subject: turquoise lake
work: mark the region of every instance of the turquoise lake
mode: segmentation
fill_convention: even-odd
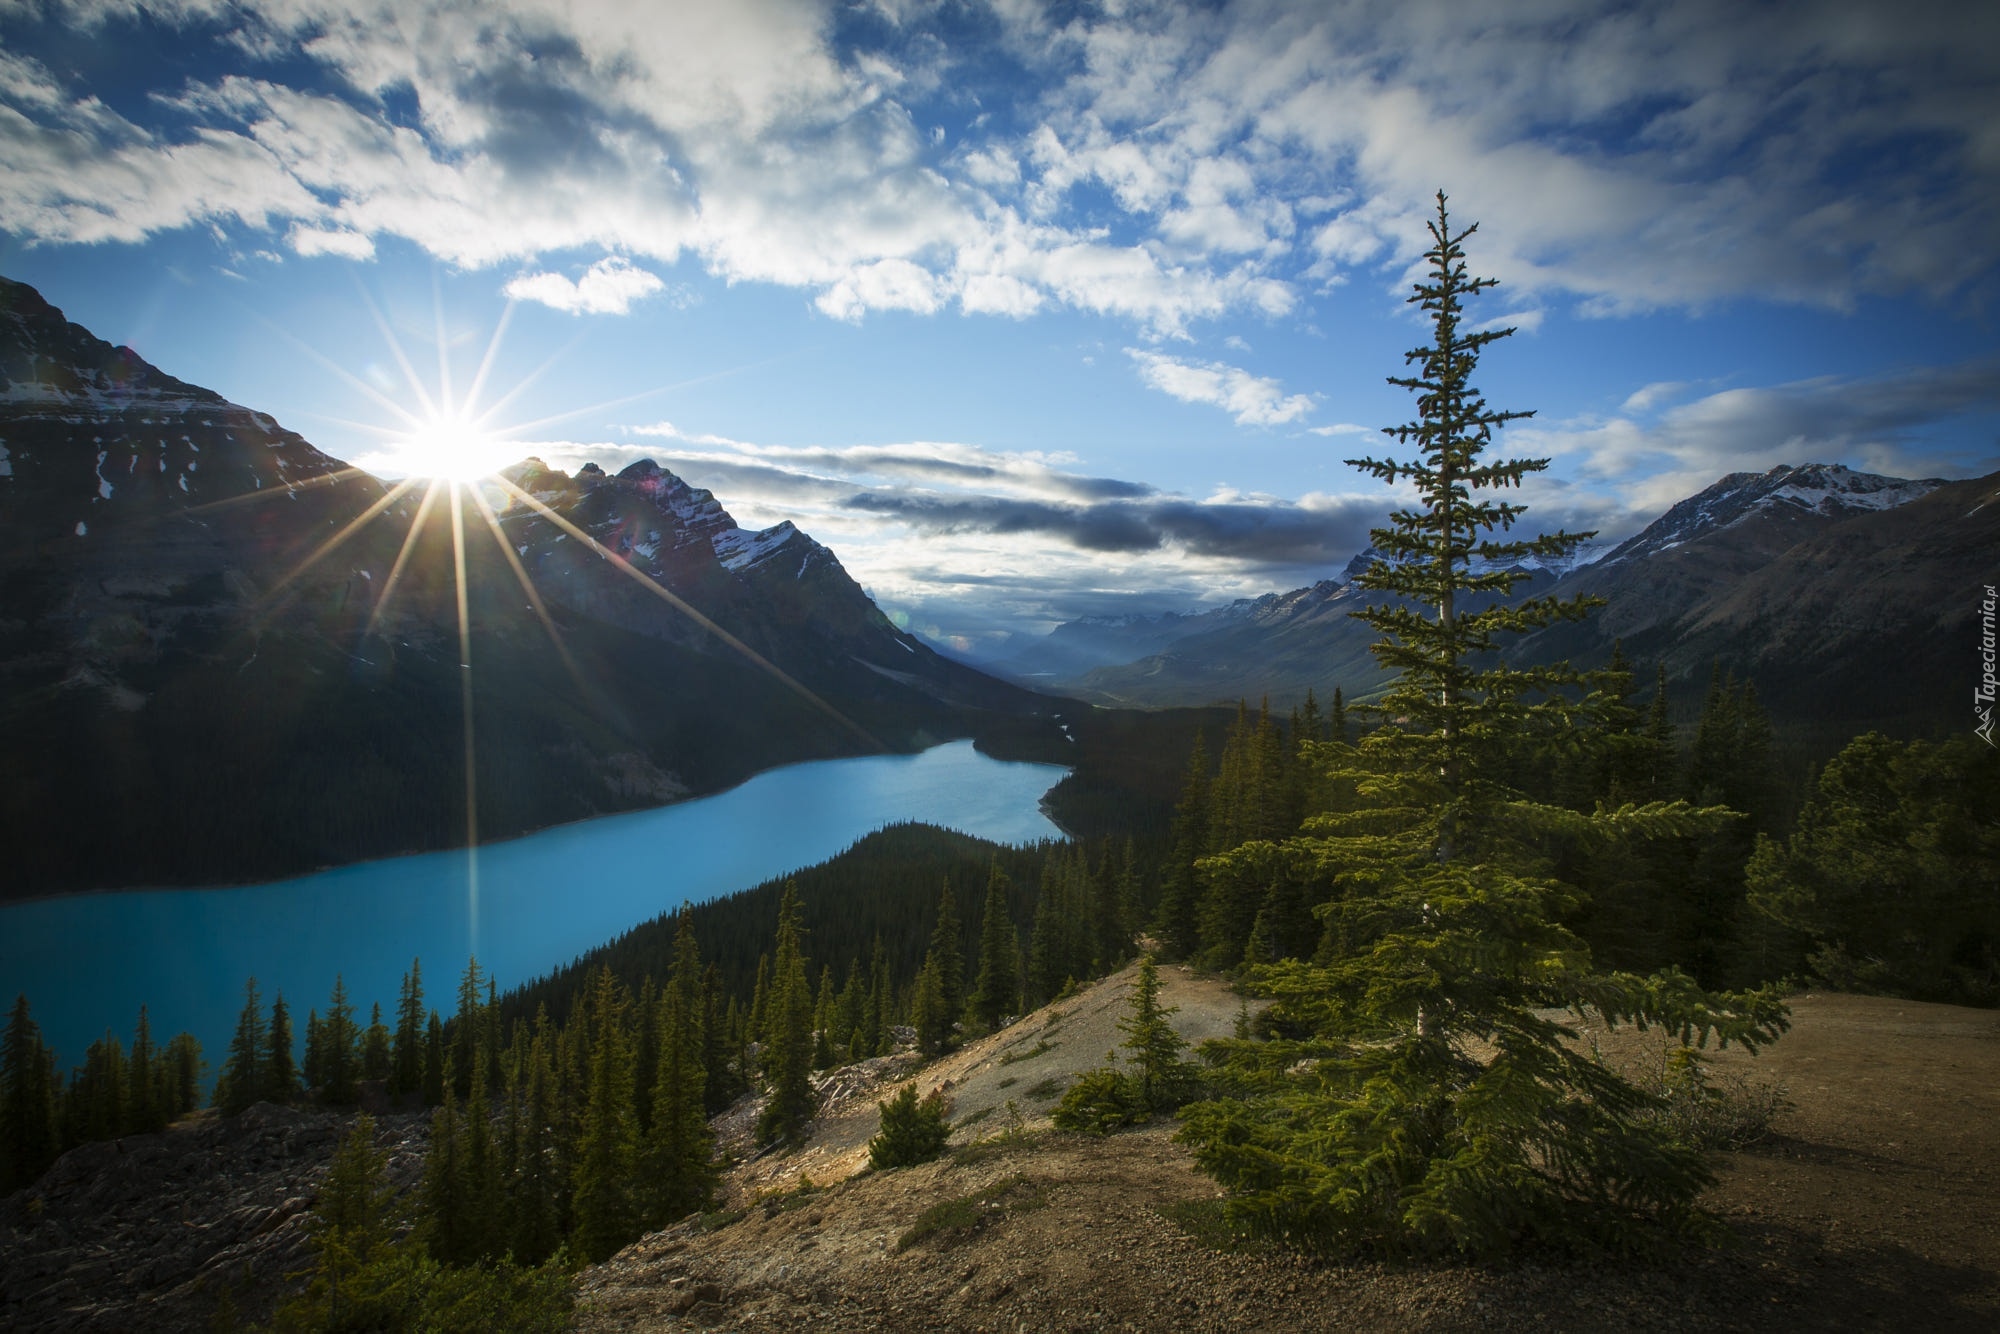
[[[201,1041],[212,1072],[224,1059],[249,976],[256,976],[265,1007],[282,990],[301,1036],[308,1009],[324,1010],[338,972],[363,1026],[377,1000],[392,1021],[400,980],[414,958],[421,958],[427,1005],[449,1015],[468,955],[474,954],[503,990],[546,973],[624,931],[686,903],[718,897],[826,859],[887,824],[920,820],[998,842],[1022,843],[1063,837],[1040,809],[1040,799],[1067,771],[1056,766],[997,761],[959,740],[919,753],[811,762],[765,772],[726,792],[674,805],[558,827],[478,849],[389,858],[249,887],[97,893],[0,906],[0,1004],[23,993],[65,1073],[108,1027],[127,1045],[140,1004],[146,1005],[156,1043],[186,1029]]]

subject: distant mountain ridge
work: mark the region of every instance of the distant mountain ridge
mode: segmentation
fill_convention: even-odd
[[[1608,551],[1600,547],[1552,569],[1534,569],[1516,596],[1591,594],[1608,601],[1585,622],[1556,625],[1525,638],[1507,655],[1516,661],[1602,663],[1616,638],[1643,669],[1662,661],[1683,702],[1699,690],[1713,663],[1752,679],[1775,712],[1921,731],[1954,725],[1957,679],[1968,670],[1973,594],[1994,575],[2000,548],[2000,507],[1985,503],[2000,475],[1966,482],[1885,477],[1831,463],[1727,475]],[[1352,583],[1374,554],[1363,551],[1334,579],[1180,621],[1189,631],[1141,658],[1053,678],[1049,685],[1101,704],[1168,706],[1265,697],[1285,708],[1312,690],[1324,699],[1338,685],[1352,700],[1377,688],[1384,676],[1368,650],[1375,632],[1347,614],[1371,597]]]
[[[265,878],[388,853],[455,846],[465,838],[459,627],[449,497],[424,508],[424,486],[400,492],[322,452],[266,415],[179,380],[71,323],[28,286],[0,279],[0,828],[14,865],[2,897],[90,888]],[[717,789],[778,763],[879,749],[908,749],[1052,709],[1053,702],[942,657],[889,622],[825,547],[790,524],[745,531],[713,496],[646,460],[612,477],[590,464],[571,477],[530,459],[505,474],[538,505],[484,483],[494,530],[468,492],[463,508],[480,839]]]

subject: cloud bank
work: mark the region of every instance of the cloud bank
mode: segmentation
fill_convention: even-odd
[[[1077,6],[1008,0],[952,6],[839,6],[820,0],[696,0],[660,7],[601,0],[174,0],[29,0],[0,9],[0,227],[35,242],[116,243],[203,225],[281,236],[295,253],[365,259],[393,236],[461,267],[527,266],[561,251],[604,257],[580,278],[534,271],[512,281],[532,298],[603,315],[630,308],[649,270],[689,260],[721,278],[802,288],[833,319],[891,310],[1023,318],[1055,305],[1104,315],[1160,340],[1227,313],[1284,316],[1309,292],[1356,277],[1393,287],[1421,247],[1421,217],[1440,182],[1493,241],[1481,254],[1531,324],[1551,300],[1592,313],[1701,306],[1745,296],[1842,308],[1873,292],[1972,301],[1993,295],[1992,201],[2000,192],[2000,10],[1964,4],[1805,0],[1748,7],[1717,0],[1638,6],[1595,0],[1477,8],[1400,0]],[[53,51],[140,38],[176,44],[150,88],[94,88]],[[1295,419],[1297,397],[1232,387],[1233,368],[1156,363],[1146,373],[1254,423]]]

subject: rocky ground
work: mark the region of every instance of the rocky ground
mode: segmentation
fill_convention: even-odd
[[[203,1331],[269,1310],[308,1262],[306,1225],[318,1182],[351,1118],[343,1113],[261,1104],[230,1120],[207,1111],[155,1134],[85,1145],[65,1155],[34,1187],[0,1200],[0,1329],[46,1331]],[[387,1152],[391,1180],[404,1188],[420,1176],[426,1121],[408,1114],[378,1118],[378,1146]]]
[[[742,1135],[756,1108],[740,1105],[719,1127],[740,1152],[717,1213],[651,1235],[579,1276],[580,1331],[673,1330],[1534,1330],[1988,1330],[2000,1328],[2000,1013],[1860,997],[1810,994],[1794,1000],[1795,1030],[1761,1057],[1722,1056],[1718,1073],[1789,1097],[1764,1141],[1717,1157],[1720,1182],[1708,1203],[1728,1224],[1729,1246],[1644,1264],[1530,1262],[1507,1270],[1339,1264],[1213,1249],[1186,1220],[1217,1193],[1164,1125],[1102,1141],[1055,1133],[1046,1118],[1062,1084],[1117,1043],[1130,972],[1060,1002],[929,1067],[905,1054],[835,1073],[811,1141],[795,1153],[752,1156]],[[346,1118],[267,1105],[228,1122],[206,1114],[162,1133],[74,1151],[34,1188],[0,1203],[0,1329],[193,1330],[267,1313],[303,1260],[304,1215]],[[958,1127],[947,1159],[895,1173],[863,1172],[877,1102],[907,1078],[946,1094]],[[1162,997],[1190,1038],[1232,1031],[1242,1002],[1213,980],[1166,968]],[[379,1120],[394,1179],[408,1187],[420,1173],[424,1126],[412,1115]],[[1640,1071],[1661,1059],[1657,1037],[1596,1035],[1610,1057]]]
[[[1720,1181],[1709,1202],[1729,1228],[1727,1246],[1642,1264],[1533,1261],[1507,1270],[1317,1263],[1282,1254],[1218,1252],[1180,1221],[1181,1208],[1217,1197],[1166,1125],[1101,1141],[1049,1130],[1044,1083],[1097,1062],[1116,1040],[1129,972],[917,1073],[920,1089],[943,1088],[960,1126],[950,1158],[897,1173],[861,1173],[874,1105],[906,1072],[885,1061],[873,1087],[849,1088],[803,1151],[751,1161],[731,1174],[724,1211],[653,1234],[582,1276],[582,1331],[671,1330],[1491,1330],[1988,1330],[2000,1328],[2000,1014],[1855,996],[1805,995],[1794,1000],[1795,1030],[1761,1056],[1721,1055],[1718,1080],[1739,1080],[1752,1098],[1782,1091],[1789,1101],[1762,1142],[1717,1157]],[[1165,969],[1163,1000],[1182,1007],[1175,1024],[1192,1037],[1230,1031],[1241,1002],[1213,981]],[[1662,1060],[1659,1036],[1593,1035],[1610,1057],[1640,1072]]]

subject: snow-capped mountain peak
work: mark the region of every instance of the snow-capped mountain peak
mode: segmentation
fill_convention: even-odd
[[[1923,496],[1945,484],[1943,479],[1906,479],[1859,472],[1839,464],[1814,463],[1796,466],[1780,465],[1763,474],[1744,472],[1728,474],[1701,492],[1674,505],[1663,516],[1603,558],[1608,563],[1662,554],[1702,537],[1762,519],[1786,526],[1809,518],[1840,519],[1867,512],[1892,509]]]

